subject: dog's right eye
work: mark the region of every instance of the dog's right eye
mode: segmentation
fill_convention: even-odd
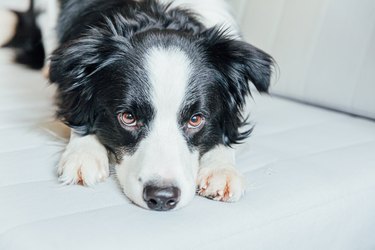
[[[120,113],[118,116],[118,118],[121,124],[127,127],[133,127],[137,126],[137,121],[135,117],[132,113],[128,113],[124,112],[126,113]]]

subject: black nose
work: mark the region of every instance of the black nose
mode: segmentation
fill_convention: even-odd
[[[180,198],[180,189],[176,187],[159,187],[151,185],[149,185],[144,187],[143,194],[143,198],[144,200],[147,204],[150,209],[158,211],[166,211],[175,208]]]

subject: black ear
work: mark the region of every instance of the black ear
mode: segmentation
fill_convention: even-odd
[[[245,104],[246,96],[250,94],[250,87],[249,82],[250,80],[259,92],[268,92],[274,61],[270,55],[246,42],[234,39],[227,35],[218,28],[212,28],[201,34],[202,36],[201,44],[209,62],[214,68],[217,73],[216,81],[222,96],[223,104],[223,109],[226,115],[222,122],[223,136],[223,140],[224,144],[228,145],[239,142],[247,137],[251,133],[251,129],[244,132],[239,132],[239,128],[246,124],[246,119],[243,118],[241,113]]]
[[[69,126],[84,134],[92,132],[96,117],[99,110],[97,106],[98,102],[97,95],[100,86],[101,77],[97,73],[117,59],[113,54],[120,56],[125,46],[124,42],[120,44],[111,34],[103,34],[103,32],[96,30],[94,34],[89,34],[65,44],[59,48],[52,54],[51,59],[49,77],[51,82],[56,84],[58,88],[57,99],[57,105],[58,107],[57,116]]]
[[[58,90],[57,95],[57,104],[58,108],[56,116],[69,126],[84,134],[90,133],[92,127],[95,119],[95,89],[94,84],[90,82],[89,76],[92,69],[96,67],[95,57],[93,57],[94,49],[78,41],[75,41],[68,45],[59,48],[53,53],[51,57],[49,77],[51,82],[57,85]]]
[[[246,42],[232,38],[223,31],[217,28],[213,28],[203,32],[203,37],[205,37],[205,44],[210,58],[213,64],[216,65],[217,69],[223,72],[231,83],[237,85],[238,88],[248,88],[248,81],[251,81],[260,92],[267,92],[270,85],[270,81],[274,60],[270,55]]]

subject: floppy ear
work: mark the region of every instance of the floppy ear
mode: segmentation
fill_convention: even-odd
[[[205,45],[207,49],[209,58],[214,65],[225,74],[231,84],[235,84],[237,88],[241,88],[248,89],[248,81],[250,80],[259,92],[267,92],[270,84],[270,79],[274,62],[273,58],[265,52],[244,41],[233,39],[223,31],[217,28],[212,28],[202,33],[206,40]]]
[[[227,145],[239,142],[247,137],[251,133],[251,129],[244,132],[239,132],[239,128],[246,124],[246,119],[243,118],[241,113],[245,104],[246,96],[250,94],[250,80],[259,92],[267,92],[270,85],[270,80],[274,61],[271,56],[259,49],[246,42],[231,38],[218,28],[212,28],[202,33],[204,50],[209,62],[213,66],[217,73],[216,81],[219,87],[222,97],[224,101],[223,108],[226,115],[221,125],[224,132],[223,137],[223,143]]]
[[[114,49],[115,41],[108,36],[104,36],[98,32],[97,34],[80,38],[69,43],[59,48],[52,54],[51,59],[49,77],[51,82],[56,84],[58,88],[57,101],[58,110],[57,115],[62,121],[82,134],[86,134],[92,132],[98,110],[97,105],[98,77],[95,76],[96,73],[111,63],[116,58],[109,56],[117,49]]]
[[[54,52],[51,57],[49,77],[51,82],[57,85],[58,89],[57,96],[57,104],[58,108],[56,116],[69,126],[82,133],[85,134],[89,133],[94,122],[95,116],[94,86],[91,85],[87,76],[90,74],[90,67],[95,67],[95,63],[88,47],[77,42],[67,46],[61,47]]]

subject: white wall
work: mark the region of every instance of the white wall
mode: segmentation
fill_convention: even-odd
[[[237,16],[241,25],[243,33],[245,39],[260,47],[274,56],[280,68],[279,79],[272,89],[273,93],[365,116],[375,118],[375,0],[230,0],[237,12]]]

